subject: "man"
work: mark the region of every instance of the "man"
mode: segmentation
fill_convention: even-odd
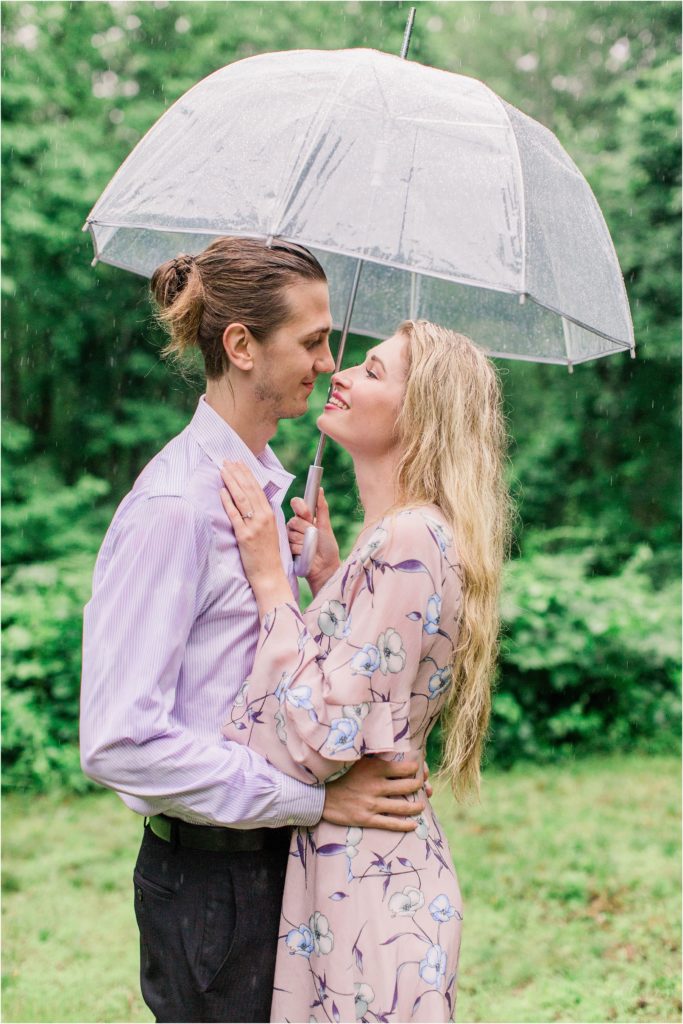
[[[270,246],[253,239],[221,238],[196,257],[178,257],[159,268],[151,281],[160,317],[170,334],[169,352],[181,353],[196,343],[203,352],[208,385],[189,426],[151,460],[117,510],[96,563],[92,598],[85,610],[81,726],[82,765],[87,775],[116,790],[129,807],[147,819],[134,875],[136,915],[140,931],[142,994],[159,1021],[265,1021],[269,1019],[280,907],[291,827],[313,825],[322,817],[341,825],[409,830],[423,805],[402,799],[420,788],[415,766],[367,759],[328,787],[306,786],[280,773],[247,748],[226,742],[220,727],[251,668],[259,627],[256,605],[242,568],[236,541],[219,498],[222,460],[243,461],[255,474],[278,518],[283,564],[296,588],[281,502],[293,478],[285,471],[267,445],[280,419],[302,415],[318,375],[334,369],[328,342],[331,326],[326,275],[311,253],[297,245]]]

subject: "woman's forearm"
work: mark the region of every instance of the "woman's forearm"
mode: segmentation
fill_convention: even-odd
[[[274,574],[267,577],[253,579],[251,583],[258,609],[259,617],[262,621],[266,614],[281,604],[293,603],[297,605],[297,602],[288,579],[284,573]]]

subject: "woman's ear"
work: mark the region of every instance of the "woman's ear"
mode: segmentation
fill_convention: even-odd
[[[229,363],[244,371],[250,371],[253,367],[253,346],[255,342],[250,332],[242,323],[232,323],[227,326],[223,332],[222,343]]]

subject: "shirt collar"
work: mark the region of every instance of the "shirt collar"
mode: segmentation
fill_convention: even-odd
[[[189,429],[205,453],[221,469],[224,460],[243,462],[253,473],[269,501],[275,499],[280,504],[295,477],[286,471],[270,447],[266,446],[263,452],[256,457],[236,432],[206,401],[206,395],[201,395],[196,411],[189,425]]]

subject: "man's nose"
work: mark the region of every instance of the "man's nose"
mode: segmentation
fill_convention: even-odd
[[[315,363],[315,368],[317,373],[330,373],[334,370],[335,364],[328,341],[326,340],[324,350]]]

